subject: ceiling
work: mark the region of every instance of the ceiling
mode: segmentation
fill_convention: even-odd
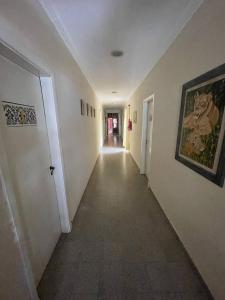
[[[201,0],[65,0],[39,0],[69,49],[87,78],[94,90],[97,96],[104,104],[111,105],[121,105],[128,99],[154,66],[170,45],[203,1]],[[118,58],[112,57],[110,53],[113,50],[122,50],[124,55]],[[113,94],[112,91],[119,92]]]

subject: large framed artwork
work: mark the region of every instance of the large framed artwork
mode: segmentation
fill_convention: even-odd
[[[225,64],[224,64],[198,77],[183,85],[181,104],[179,123],[176,151],[175,158],[182,163],[193,170],[220,186],[223,186],[225,171],[225,141],[224,137],[225,133],[225,113],[224,109],[225,105]]]

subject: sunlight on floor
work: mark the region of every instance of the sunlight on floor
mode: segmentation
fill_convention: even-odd
[[[125,148],[119,147],[102,147],[100,152],[103,154],[114,154],[124,152],[126,152]]]

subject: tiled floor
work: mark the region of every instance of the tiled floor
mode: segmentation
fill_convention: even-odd
[[[193,269],[181,245],[151,192],[147,188],[146,178],[140,175],[137,168],[130,155],[122,149],[109,147],[100,156],[81,203],[73,224],[73,231],[67,235],[62,235],[57,245],[51,260],[43,276],[38,289],[41,300],[137,300],[201,300],[212,299],[207,295],[206,288]]]
[[[105,140],[104,145],[104,147],[115,147],[119,148],[122,147],[122,143],[123,144],[121,136],[117,135],[108,135]]]

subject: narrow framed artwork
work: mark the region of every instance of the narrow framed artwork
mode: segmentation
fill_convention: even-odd
[[[91,105],[90,110],[90,114],[92,118],[93,116],[93,107]]]
[[[89,105],[90,104],[86,103],[86,115],[89,116]]]
[[[133,121],[136,125],[137,121],[137,111],[136,109],[133,113]]]
[[[178,133],[175,158],[182,163],[196,172],[210,180],[219,186],[223,186],[224,181],[225,169],[225,113],[224,109],[225,105],[225,64],[220,66],[200,76],[183,85],[179,123]]]
[[[94,119],[96,116],[96,112],[95,108],[93,109]]]
[[[81,99],[80,98],[80,103],[81,115],[83,115],[84,117],[85,113],[85,104],[83,100]]]

